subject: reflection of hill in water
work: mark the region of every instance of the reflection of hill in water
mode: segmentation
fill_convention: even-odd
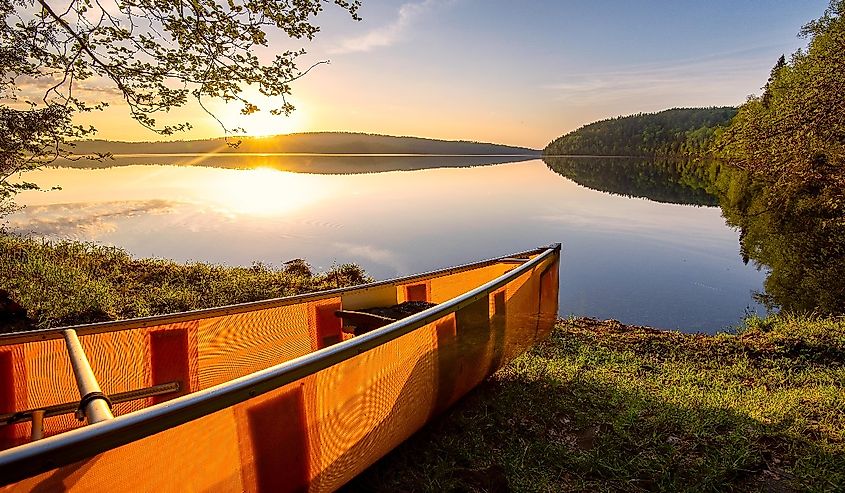
[[[718,198],[705,190],[706,184],[690,179],[684,173],[682,163],[669,161],[659,162],[637,158],[545,157],[544,160],[549,168],[581,185],[594,190],[630,197],[646,198],[653,201],[665,203],[707,206],[719,206]]]
[[[632,197],[640,197],[659,202],[720,207],[728,225],[740,230],[740,254],[745,262],[752,262],[759,268],[768,270],[764,293],[756,293],[758,300],[771,307],[797,312],[840,315],[845,313],[845,284],[839,281],[845,277],[845,221],[832,215],[830,204],[811,189],[790,190],[773,184],[756,181],[746,173],[718,162],[660,161],[630,158],[545,157],[545,161],[549,168],[581,185],[595,190]]]
[[[768,271],[764,293],[756,293],[757,299],[769,306],[793,312],[839,315],[845,314],[845,283],[839,281],[845,277],[845,221],[831,213],[832,208],[829,200],[811,189],[788,189],[775,184],[756,181],[747,173],[718,162],[651,161],[642,159],[546,157],[545,162],[551,169],[583,186],[600,191],[670,203],[696,205],[719,206],[728,225],[740,231],[739,248],[742,259]]]
[[[57,166],[83,168],[104,168],[134,165],[159,165],[202,166],[219,168],[238,169],[270,168],[285,171],[320,174],[351,174],[453,167],[468,167],[519,162],[538,158],[534,155],[477,155],[455,156],[431,155],[372,155],[284,154],[230,154],[157,154],[117,155],[112,158],[101,161],[85,160],[56,162]]]

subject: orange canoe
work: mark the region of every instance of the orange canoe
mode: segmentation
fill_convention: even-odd
[[[560,244],[415,276],[311,294],[177,314],[0,336],[0,489],[15,491],[334,491],[379,459],[499,368],[550,333],[557,317]],[[382,320],[379,327],[356,336],[349,326],[368,308],[395,305],[410,300],[437,304],[400,320]]]

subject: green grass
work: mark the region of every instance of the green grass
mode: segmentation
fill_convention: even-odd
[[[561,322],[550,339],[503,369],[452,408],[346,487],[352,491],[843,491],[845,487],[845,321],[774,317],[765,319],[750,319],[737,335],[689,335],[587,320]]]
[[[249,267],[229,267],[204,263],[183,264],[161,259],[135,259],[122,249],[72,241],[53,242],[0,233],[0,289],[8,292],[12,299],[26,309],[30,321],[25,328],[43,328],[160,314],[253,301],[363,283],[370,280],[359,267],[351,264],[340,265],[325,273],[314,275],[304,261],[289,262],[279,269],[259,262]]]
[[[550,339],[508,365],[452,408],[346,487],[359,491],[845,491],[845,319],[815,319],[775,316],[764,319],[750,318],[737,334],[689,335],[584,319],[561,322]],[[301,260],[276,268],[259,263],[247,268],[133,258],[119,249],[78,242],[52,242],[0,234],[0,287],[27,310],[33,328],[109,320],[238,303],[354,284],[369,280],[358,267],[346,264],[316,276]]]

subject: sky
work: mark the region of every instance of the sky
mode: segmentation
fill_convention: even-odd
[[[361,21],[356,22],[343,10],[330,5],[315,21],[322,29],[314,41],[305,43],[274,35],[265,54],[303,46],[307,51],[299,67],[327,60],[293,85],[293,102],[298,108],[291,117],[272,117],[266,110],[248,118],[238,115],[239,106],[214,103],[211,110],[229,126],[242,126],[250,133],[259,135],[319,131],[347,131],[484,141],[541,148],[555,138],[590,122],[610,117],[680,107],[739,105],[751,94],[759,93],[776,59],[807,44],[796,35],[803,24],[823,14],[827,0],[591,0],[414,0],[410,1],[362,0]],[[100,138],[116,140],[163,140],[128,118],[126,108],[115,103],[104,114],[92,116]],[[174,111],[170,121],[190,120],[194,128],[176,139],[222,137],[220,125],[193,105]]]

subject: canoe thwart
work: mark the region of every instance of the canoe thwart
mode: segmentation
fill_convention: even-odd
[[[334,315],[343,319],[344,323],[343,331],[348,334],[359,335],[366,333],[415,314],[434,306],[436,304],[423,301],[408,301],[391,306],[375,307],[357,310],[337,310]]]
[[[344,310],[339,310],[335,312],[336,316],[343,319],[344,323],[343,332],[359,335],[371,331],[389,324],[395,322],[397,319],[360,311]]]
[[[34,409],[0,415],[0,426],[14,424],[29,421],[33,421],[36,413],[42,413],[41,419],[51,417],[68,414],[74,414],[80,408],[80,401],[74,401],[50,406],[38,409]],[[181,391],[181,382],[175,381],[149,387],[113,394],[108,397],[112,404],[132,401],[154,396],[162,395]]]
[[[503,258],[499,259],[500,264],[501,263],[507,263],[520,264],[528,262],[531,259],[529,258],[505,257],[507,258]]]

